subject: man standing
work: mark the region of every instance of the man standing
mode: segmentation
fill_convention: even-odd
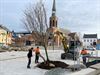
[[[29,50],[29,51],[27,55],[28,59],[27,69],[28,68],[30,68],[31,60],[33,47],[30,49]]]
[[[81,52],[81,53],[83,56],[82,55],[83,63],[85,66],[86,64],[86,58],[87,54],[88,54],[86,49],[83,49]]]
[[[35,63],[38,63],[40,52],[40,48],[38,46],[35,50],[34,48],[35,54]]]

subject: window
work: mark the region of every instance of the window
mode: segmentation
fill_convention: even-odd
[[[86,41],[89,42],[89,40]]]
[[[96,41],[95,39],[94,42]]]
[[[86,42],[86,40],[83,41]]]
[[[89,41],[92,42],[92,40]]]
[[[56,28],[57,26],[57,20],[56,22]]]
[[[93,45],[96,45],[96,42],[93,42]]]
[[[55,23],[53,19],[53,28],[55,25]]]

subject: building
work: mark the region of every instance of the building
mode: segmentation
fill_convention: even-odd
[[[83,43],[83,46],[87,48],[91,46],[96,45],[97,41],[97,34],[84,34],[83,37],[83,41],[82,39]]]
[[[99,49],[100,51],[100,39],[98,39],[97,42],[97,47],[96,45],[98,51]]]
[[[97,42],[97,44],[100,44],[100,39],[98,39]]]
[[[62,45],[62,40],[59,36],[54,34],[55,32],[59,31],[63,33],[64,34],[66,35],[64,36],[69,36],[67,35],[71,32],[69,30],[61,28],[58,28],[58,17],[56,15],[56,2],[57,1],[53,0],[52,13],[52,14],[49,20],[49,28],[47,30],[49,37],[50,35],[49,41],[49,45],[54,45],[58,46]],[[53,39],[52,40],[52,38],[53,38]]]
[[[12,38],[12,35],[9,29],[8,29],[2,25],[0,25],[0,46],[7,45],[11,44],[12,43],[12,39],[11,41]]]
[[[12,34],[13,38],[12,39],[13,43],[11,44],[14,46],[19,46],[17,47],[22,46],[31,45],[34,41],[34,40],[31,33],[29,32],[14,32],[13,30]]]

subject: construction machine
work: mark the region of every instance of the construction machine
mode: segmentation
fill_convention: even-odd
[[[64,53],[61,54],[61,59],[70,59],[77,60],[79,52],[77,50],[77,46],[79,45],[79,41],[74,41],[76,40],[71,41],[70,42],[66,36],[63,36],[65,35],[61,32],[59,32],[59,36],[60,36],[62,40],[62,44],[64,49]]]

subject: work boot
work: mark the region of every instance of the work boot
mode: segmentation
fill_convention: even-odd
[[[28,66],[26,67],[29,69],[32,67]]]

